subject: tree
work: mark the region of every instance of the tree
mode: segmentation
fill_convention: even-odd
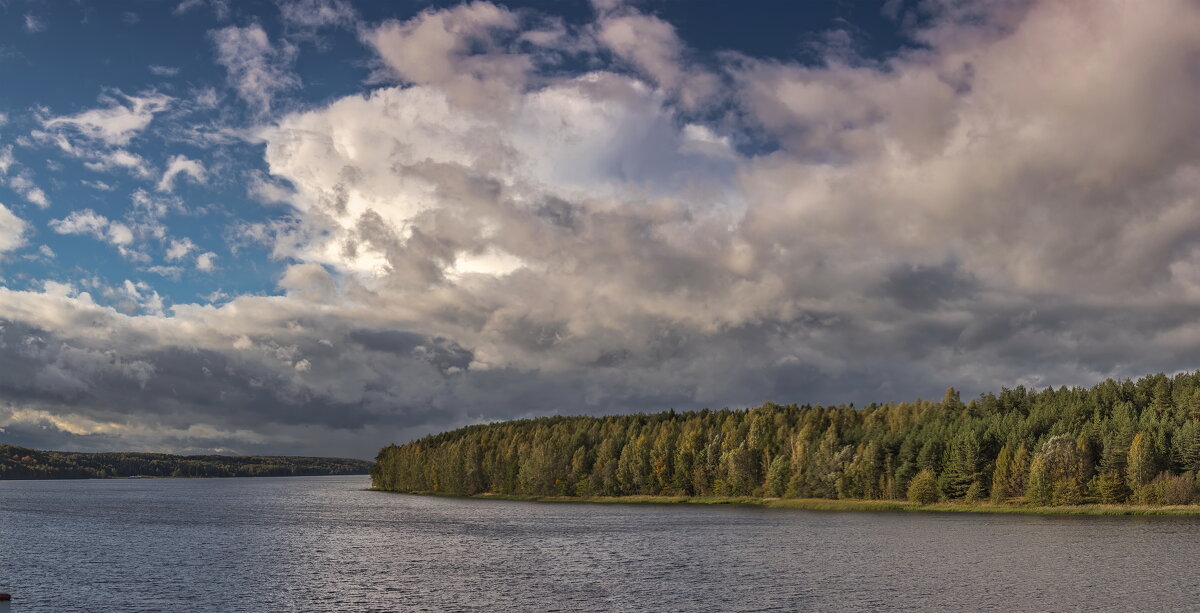
[[[1127,463],[1126,481],[1130,489],[1135,493],[1150,482],[1157,473],[1152,448],[1152,443],[1143,432],[1138,432],[1134,437],[1130,447]]]
[[[1014,455],[1012,461],[1010,471],[1010,478],[1007,486],[1010,496],[1024,496],[1026,489],[1026,477],[1028,473],[1029,461],[1029,454],[1028,449],[1023,442]]]
[[[767,472],[766,491],[769,496],[777,497],[781,497],[785,495],[789,481],[791,465],[789,459],[782,454],[776,456],[772,461]]]
[[[1005,443],[1002,447],[995,461],[995,465],[992,478],[992,490],[991,497],[994,502],[1001,502],[1011,496],[1009,485],[1011,479],[1011,475],[1013,455],[1009,445]]]
[[[1173,446],[1177,465],[1180,471],[1200,471],[1200,422],[1192,418],[1184,424],[1175,434]]]
[[[1050,473],[1048,461],[1043,454],[1037,454],[1031,464],[1029,476],[1027,481],[1025,493],[1027,498],[1031,503],[1043,506],[1052,504],[1053,498],[1053,480]]]
[[[933,503],[938,501],[941,495],[938,489],[937,481],[932,471],[928,469],[924,469],[917,474],[912,480],[907,491],[907,496],[909,501],[924,505]]]
[[[1035,456],[1031,465],[1029,477],[1026,487],[1026,496],[1032,502],[1039,505],[1062,504],[1078,504],[1082,497],[1082,463],[1075,438],[1070,435],[1064,434],[1050,438],[1043,446],[1042,451]]]
[[[726,477],[724,481],[724,490],[721,494],[733,496],[744,496],[751,495],[758,483],[758,470],[757,453],[743,446],[739,446],[726,454]]]
[[[1111,470],[1100,473],[1097,482],[1097,494],[1101,502],[1108,504],[1115,504],[1123,502],[1127,499],[1129,491],[1122,475],[1116,471]]]
[[[979,481],[980,446],[979,435],[970,429],[965,429],[952,439],[943,473],[939,481],[947,498],[955,499],[964,497],[972,485]]]

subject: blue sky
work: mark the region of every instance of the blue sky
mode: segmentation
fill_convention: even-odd
[[[371,455],[382,444],[479,421],[543,415],[755,405],[763,401],[864,403],[935,396],[952,384],[970,395],[1007,386],[1071,385],[1196,367],[1198,182],[1199,8],[1182,0],[1133,9],[1123,3],[1073,1],[759,2],[740,7],[718,1],[350,2],[346,0],[51,2],[0,2],[0,412],[0,442],[59,448]]]

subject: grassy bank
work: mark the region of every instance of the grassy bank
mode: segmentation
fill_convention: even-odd
[[[1077,515],[1200,516],[1200,505],[1164,506],[1089,504],[1070,506],[1035,506],[1018,502],[996,503],[938,503],[925,505],[899,500],[843,500],[804,498],[786,499],[772,498],[707,496],[703,497],[673,496],[647,496],[643,495],[612,497],[542,496],[491,494],[480,494],[466,498],[554,503],[632,504],[697,504],[720,505],[752,505],[769,507],[825,511],[882,511],[1017,514],[1044,515]],[[431,495],[449,497],[461,497],[442,493],[426,492],[410,492],[415,495]]]

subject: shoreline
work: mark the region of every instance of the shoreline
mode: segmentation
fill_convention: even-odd
[[[1110,516],[1200,516],[1200,504],[1172,506],[1160,506],[1117,504],[1084,504],[1072,506],[1041,506],[1027,505],[1019,502],[991,503],[946,502],[923,505],[902,500],[879,500],[734,497],[712,496],[656,496],[644,495],[622,496],[546,496],[486,493],[467,496],[437,492],[412,492],[390,491],[372,487],[368,491],[412,495],[470,499],[552,503],[596,504],[725,505],[737,505],[820,511],[907,512],[1055,515]]]
[[[369,476],[369,472],[361,473],[337,473],[302,475],[238,475],[216,476],[157,476],[153,475],[89,477],[48,477],[26,478],[8,478],[0,477],[0,482],[45,481],[91,481],[158,480],[193,480],[269,478],[317,477],[334,476]]]

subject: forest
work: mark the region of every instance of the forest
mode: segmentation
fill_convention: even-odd
[[[1091,388],[1005,389],[963,402],[953,387],[939,400],[887,404],[823,406],[766,404],[749,410],[710,410],[595,417],[553,417],[470,426],[381,449],[371,470],[374,487],[389,491],[467,495],[485,494],[594,497],[648,495],[910,500],[924,504],[942,501],[968,501],[1039,505],[1116,504],[1175,505],[1197,502],[1200,467],[1200,376],[1200,372],[1167,376],[1161,373],[1136,380],[1107,380]]]
[[[0,445],[0,479],[68,479],[109,478],[139,476],[152,477],[239,477],[366,474],[371,466],[369,461],[340,458],[274,456],[237,456],[203,455],[182,456],[153,453],[89,453],[42,451],[8,445]]]

